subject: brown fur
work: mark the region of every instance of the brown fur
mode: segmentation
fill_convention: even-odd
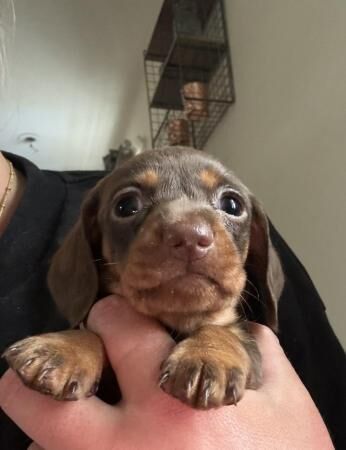
[[[279,259],[270,241],[268,222],[260,205],[244,185],[218,162],[203,153],[189,149],[170,148],[163,150],[144,153],[127,162],[99,183],[88,195],[84,202],[79,220],[53,259],[49,275],[50,289],[61,311],[73,326],[84,320],[95,299],[109,293],[119,293],[126,297],[136,310],[160,320],[163,324],[186,336],[163,365],[160,385],[166,391],[195,407],[206,408],[237,402],[241,398],[245,387],[254,388],[260,383],[259,354],[255,343],[245,328],[243,313],[244,301],[259,314],[258,319],[277,330],[277,304],[283,285],[283,276]],[[97,356],[89,358],[87,354],[94,352],[87,339],[78,340],[67,334],[55,340],[52,346],[52,336],[45,335],[22,342],[17,353],[5,352],[6,360],[19,372],[26,383],[43,392],[50,391],[55,398],[71,398],[71,389],[66,389],[66,374],[75,374],[76,361],[83,370],[78,378],[78,396],[87,394],[98,378],[102,363],[99,350],[95,349]],[[57,356],[65,362],[55,369],[45,383],[36,383],[36,374],[45,370],[45,360],[36,359],[35,371],[26,369],[29,359],[43,348],[49,360]],[[144,208],[125,218],[117,215],[118,193],[124,189],[139,198]],[[238,197],[241,207],[238,216],[222,211],[220,203],[224,193]],[[258,300],[248,291],[251,287],[255,290]]]
[[[261,377],[260,356],[256,346],[252,346],[255,351],[250,354],[247,350],[251,344],[244,346],[244,342],[250,342],[249,337],[236,325],[225,327],[208,325],[201,328],[193,335],[177,345],[163,365],[162,370],[161,384],[164,390],[188,404],[199,409],[207,409],[221,405],[237,403],[240,398],[246,386],[253,389],[259,386]]]
[[[49,333],[19,341],[7,349],[3,356],[11,362],[11,366],[27,386],[53,397],[58,400],[75,400],[93,395],[97,390],[105,358],[102,342],[98,336],[87,330],[71,330],[57,333]]]

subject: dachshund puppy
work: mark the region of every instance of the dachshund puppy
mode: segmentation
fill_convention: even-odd
[[[98,183],[87,196],[82,206],[80,218],[53,259],[49,274],[49,285],[56,303],[73,328],[82,322],[97,299],[109,293],[118,293],[139,312],[157,319],[182,338],[162,365],[159,384],[163,390],[195,408],[206,409],[237,403],[246,388],[255,389],[261,382],[260,356],[256,343],[247,329],[245,311],[249,305],[256,319],[277,330],[277,303],[283,287],[283,275],[279,259],[270,241],[267,219],[260,205],[246,187],[218,161],[200,151],[175,147],[144,153],[128,161]],[[4,356],[26,385],[60,400],[73,400],[92,395],[96,392],[105,359],[102,343],[98,336],[85,329],[46,334],[25,339],[7,349]]]

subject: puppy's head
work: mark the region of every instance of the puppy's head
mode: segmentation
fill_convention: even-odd
[[[53,259],[49,276],[49,284],[53,295],[61,310],[73,325],[82,320],[98,295],[112,292],[123,294],[138,311],[157,318],[174,328],[186,331],[213,317],[220,323],[235,320],[237,307],[244,300],[251,303],[252,296],[247,298],[249,289],[253,287],[263,310],[263,320],[275,330],[276,324],[276,304],[282,288],[282,275],[279,260],[270,242],[267,219],[258,203],[244,185],[218,162],[202,152],[181,148],[169,148],[163,150],[147,152],[133,158],[100,182],[86,197],[79,220]]]

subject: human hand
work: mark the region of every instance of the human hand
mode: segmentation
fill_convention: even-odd
[[[116,373],[123,395],[121,403],[115,406],[108,405],[95,397],[75,402],[59,402],[32,391],[25,387],[10,369],[0,380],[0,406],[30,437],[46,450],[93,450],[97,449],[146,450],[196,449],[200,450],[243,449],[333,449],[332,443],[325,426],[312,400],[285,356],[274,334],[266,327],[254,325],[253,330],[263,357],[263,386],[257,391],[247,391],[237,406],[228,406],[216,410],[202,411],[193,410],[161,391],[157,385],[160,365],[174,346],[174,342],[158,323],[135,312],[121,300],[113,296],[97,303],[92,310],[89,319],[89,326],[103,339],[109,359]],[[32,446],[30,450],[39,448]]]

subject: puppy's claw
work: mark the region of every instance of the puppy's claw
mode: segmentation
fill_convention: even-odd
[[[162,387],[166,382],[170,376],[170,372],[169,371],[165,371],[161,376],[159,380],[159,387],[163,388]]]
[[[54,368],[47,368],[41,371],[37,377],[37,381],[40,383],[44,381],[44,380],[47,376]]]
[[[79,385],[77,381],[73,381],[67,383],[66,389],[64,389],[64,399],[67,400],[77,400],[78,398],[76,394],[79,388]]]
[[[98,390],[99,385],[99,381],[96,381],[91,388],[88,394],[87,393],[87,397],[91,397],[91,396],[95,395]]]
[[[36,359],[37,358],[32,358],[28,360],[23,364],[22,368],[26,368],[32,365],[32,364]]]
[[[7,360],[9,359],[7,358],[13,357],[18,353],[19,353],[21,346],[14,345],[16,346],[11,346],[4,351],[1,356],[3,358]]]
[[[236,389],[237,388],[233,387],[232,391],[234,403],[234,406],[237,406],[237,400],[236,393]]]
[[[203,398],[203,405],[206,410],[208,407],[210,394],[210,390],[211,389],[207,388],[204,393]]]
[[[245,381],[243,373],[238,369],[235,368],[230,371],[228,375],[229,377],[228,385],[226,391],[226,395],[225,395],[228,405],[232,405],[237,406],[238,401],[240,400],[243,394],[245,387],[244,383]]]

